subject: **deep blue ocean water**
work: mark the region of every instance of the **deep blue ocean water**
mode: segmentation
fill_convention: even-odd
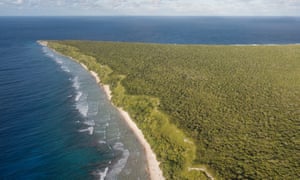
[[[117,112],[105,97],[104,93],[97,85],[94,79],[79,65],[64,57],[60,56],[37,44],[35,40],[46,39],[72,39],[164,43],[203,44],[281,44],[300,43],[300,18],[290,17],[256,17],[252,18],[226,17],[0,17],[0,179],[87,179],[100,178],[100,174],[107,174],[106,179],[147,179],[146,167],[142,148],[134,137]]]

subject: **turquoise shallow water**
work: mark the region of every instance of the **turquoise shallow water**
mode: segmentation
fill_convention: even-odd
[[[101,179],[106,173],[106,179],[147,179],[145,160],[142,148],[115,109],[105,97],[104,93],[96,83],[92,76],[76,63],[68,59],[53,53],[35,42],[41,39],[72,39],[171,43],[230,44],[269,44],[300,43],[300,19],[292,17],[256,18],[189,17],[30,17],[0,17],[0,179]]]

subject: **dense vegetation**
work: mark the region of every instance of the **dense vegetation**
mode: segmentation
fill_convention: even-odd
[[[88,65],[89,68],[98,72],[104,83],[110,84],[113,90],[113,100],[116,105],[121,106],[130,113],[141,129],[159,157],[164,174],[169,179],[193,179],[204,178],[202,173],[187,170],[192,164],[208,168],[213,175],[220,179],[300,179],[300,139],[299,135],[300,113],[300,46],[295,45],[277,46],[216,46],[194,45],[169,45],[130,43],[96,42],[78,41],[57,41],[49,43],[51,47],[66,55],[71,56]],[[193,140],[191,142],[185,135]],[[179,131],[177,127],[184,132]]]

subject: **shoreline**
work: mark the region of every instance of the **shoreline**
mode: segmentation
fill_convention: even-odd
[[[111,100],[112,97],[111,92],[109,85],[106,85],[102,83],[97,73],[88,69],[86,65],[75,60],[71,57],[67,57],[74,61],[78,63],[94,77],[96,81],[100,88],[102,88],[108,99],[111,103],[119,112],[123,119],[134,134],[143,147],[146,155],[147,165],[147,170],[149,174],[151,180],[165,180],[162,171],[159,166],[160,162],[157,160],[156,155],[153,150],[152,150],[150,145],[145,138],[142,132],[131,118],[128,112],[124,111],[121,107],[118,107],[113,104]],[[49,48],[48,43],[47,41],[36,41],[41,45]],[[57,53],[55,50],[53,51]],[[53,49],[50,48],[52,51]]]
[[[157,160],[156,155],[151,148],[150,144],[148,143],[143,134],[136,124],[131,118],[128,112],[127,112],[120,107],[115,106],[112,102],[111,99],[112,98],[111,91],[109,85],[102,84],[98,75],[96,72],[88,70],[88,68],[82,63],[79,64],[90,73],[95,79],[99,87],[103,89],[108,99],[119,112],[127,124],[128,126],[133,132],[143,147],[146,154],[147,164],[148,170],[150,177],[150,179],[155,180],[164,180],[163,174],[160,168],[159,167],[160,162]]]
[[[77,42],[69,41],[49,41],[49,46],[63,53],[77,58],[91,69],[96,71],[101,76],[101,80],[106,83],[111,85],[114,97],[112,99],[117,106],[122,107],[128,111],[141,128],[157,154],[162,163],[160,165],[166,177],[195,178],[199,178],[205,175],[207,179],[219,178],[219,176],[236,177],[238,176],[243,177],[239,172],[230,172],[218,167],[227,167],[228,163],[237,162],[239,161],[233,158],[227,162],[223,161],[218,161],[218,156],[212,151],[207,151],[209,158],[203,158],[197,153],[199,149],[206,153],[206,140],[200,138],[201,142],[193,138],[194,133],[193,129],[186,134],[178,127],[172,124],[172,119],[168,117],[169,113],[160,111],[159,105],[161,98],[168,97],[168,103],[177,102],[178,94],[182,93],[178,84],[176,86],[179,90],[174,93],[168,86],[173,86],[172,81],[169,81],[169,75],[173,73],[172,69],[166,72],[160,65],[156,63],[156,59],[151,59],[148,64],[147,57],[151,56],[153,47],[146,44],[136,44],[132,45],[128,43],[121,44],[113,43],[96,42],[94,43],[86,41]],[[270,79],[274,81],[275,92],[278,96],[274,97],[268,93],[263,97],[267,100],[273,100],[277,103],[276,98],[289,98],[290,96],[286,97],[280,88],[284,85],[294,88],[293,84],[288,84],[296,78],[292,66],[286,67],[282,67],[283,62],[281,56],[286,58],[285,61],[296,66],[297,64],[295,52],[300,46],[257,47],[238,48],[234,47],[222,47],[218,48],[203,46],[197,46],[197,50],[199,56],[204,55],[215,60],[211,65],[216,65],[218,68],[219,62],[223,62],[224,57],[229,60],[223,65],[230,67],[239,64],[238,68],[242,69],[246,68],[251,70],[235,76],[239,86],[238,87],[244,89],[243,82],[250,80],[261,93],[265,92],[263,85],[267,83],[267,87],[274,85],[269,83]],[[186,47],[162,46],[161,49],[166,48],[166,52],[165,57],[173,57],[173,51],[178,49],[182,50],[183,55],[196,53],[194,49]],[[157,71],[151,71],[151,83],[148,78],[141,79],[144,74],[143,69],[153,65],[153,69],[158,69],[164,76],[157,76]],[[182,112],[190,112],[188,108],[192,108],[197,114],[198,107],[192,105],[199,102],[198,99],[186,99],[184,104],[194,103],[189,107],[182,106]],[[217,131],[214,135],[219,138],[216,144],[226,142],[231,142],[231,136],[223,136],[222,131]],[[235,52],[244,51],[247,56],[247,60],[257,65],[245,64],[235,60],[241,56]],[[174,68],[180,69],[183,66],[188,66],[186,61],[178,56]],[[260,172],[267,171],[272,174],[281,168],[274,166],[274,169],[261,167],[256,167]],[[122,79],[130,74],[137,75],[132,78],[132,83],[122,83]],[[141,59],[142,68],[136,65],[136,59],[118,59],[126,56]],[[269,64],[274,55],[276,58],[271,63],[275,66],[266,74],[265,69]],[[181,114],[181,110],[178,115],[184,124],[186,118],[190,118],[190,114]],[[132,86],[134,96],[126,93],[126,84]],[[147,96],[149,91],[155,91],[158,89],[162,90],[155,96]],[[211,68],[203,67],[205,72],[204,76],[210,76]],[[196,96],[199,89],[194,89],[192,87],[188,93]],[[249,79],[249,74],[254,76],[267,75],[260,79]],[[160,89],[160,84],[150,84],[155,81],[164,82],[164,88]],[[267,149],[270,147],[261,147],[261,149],[271,154],[274,149]],[[135,53],[136,47],[140,48],[144,51],[142,55]],[[242,129],[236,128],[233,133],[236,138]],[[223,79],[216,75],[215,79],[217,83],[223,82]],[[242,153],[236,152],[237,155],[242,155],[248,158],[248,151]],[[256,123],[251,121],[248,128],[257,127]],[[221,127],[227,130],[231,128],[230,123]],[[281,79],[284,77],[273,75],[282,71],[285,79]],[[191,72],[199,70],[196,67],[189,66]],[[190,59],[197,64],[199,60],[194,56]],[[294,115],[286,114],[286,119],[295,118]],[[181,82],[185,83],[185,79],[178,76],[177,80]],[[210,113],[214,111],[208,107],[204,113]],[[212,160],[216,160],[216,168],[210,164]],[[210,97],[213,103],[218,103],[218,99]],[[211,125],[206,123],[207,131],[209,134]],[[225,152],[230,151],[224,146],[219,147]],[[203,92],[199,97],[206,98],[207,93]],[[292,160],[283,163],[284,165],[293,164]],[[208,96],[211,89],[215,89],[214,85],[208,89]],[[279,101],[275,106],[280,109],[281,105]],[[262,110],[268,111],[274,107],[272,106]],[[207,118],[212,121],[214,120],[214,115]],[[236,97],[235,91],[228,94]],[[218,54],[219,50],[224,50],[224,54]],[[217,91],[223,97],[224,91]],[[232,87],[236,87],[236,82],[233,81]],[[185,73],[187,69],[183,69],[179,72]],[[229,77],[228,82],[230,83],[231,75],[227,73]],[[256,59],[258,54],[263,59]],[[144,83],[142,90],[139,83]],[[277,130],[270,126],[270,131]],[[231,130],[223,133],[232,134]],[[245,116],[241,110],[240,117]],[[241,79],[239,75],[242,75],[246,79]],[[200,62],[206,63],[207,58]],[[293,91],[291,91],[291,98],[294,96]],[[238,143],[231,146],[239,147]],[[250,96],[257,96],[256,92]],[[262,174],[255,174],[258,176],[265,176]],[[191,123],[194,124],[194,119],[191,119]],[[273,112],[279,114],[281,112],[276,111]],[[295,132],[292,127],[286,127],[287,129],[291,128]],[[255,148],[249,149],[254,152]],[[203,74],[195,74],[201,76],[202,78]],[[234,157],[235,153],[229,155]],[[245,140],[241,143],[248,143]],[[98,65],[97,62],[104,63]],[[292,98],[290,102],[294,104]],[[191,139],[186,135],[191,135]],[[286,90],[295,90],[293,89],[283,89]],[[158,45],[154,48],[160,48]],[[231,122],[235,123],[236,119]],[[218,119],[222,123],[222,119]],[[282,147],[283,152],[285,147]]]

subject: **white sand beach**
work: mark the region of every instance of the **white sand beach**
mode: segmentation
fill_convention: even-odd
[[[136,124],[131,118],[129,114],[121,108],[120,107],[116,107],[130,128],[134,133],[140,142],[143,146],[145,150],[148,165],[148,169],[150,176],[151,180],[164,180],[163,174],[160,168],[159,167],[159,162],[157,159],[155,154],[151,148],[150,144],[148,143],[143,134]],[[100,79],[97,74],[93,71],[89,71],[94,78],[95,78],[97,83],[102,87],[103,87],[104,91],[107,96],[110,101],[112,97],[110,87],[106,85],[100,83]],[[83,67],[87,67],[83,65],[82,63]]]

